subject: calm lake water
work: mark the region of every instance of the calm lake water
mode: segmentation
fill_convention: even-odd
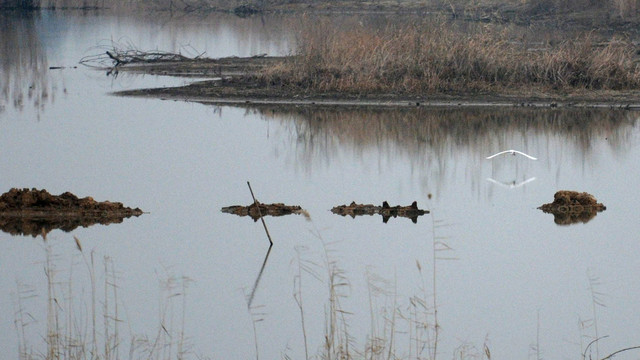
[[[383,338],[398,358],[429,358],[434,341],[435,303],[438,325],[437,358],[469,358],[485,354],[485,345],[494,359],[579,359],[592,339],[606,337],[589,347],[587,356],[599,359],[617,350],[640,345],[640,259],[640,194],[635,190],[640,176],[640,136],[637,112],[606,109],[579,110],[490,108],[342,109],[268,107],[244,108],[111,96],[111,91],[150,86],[179,85],[191,80],[122,74],[115,78],[77,64],[82,57],[103,51],[98,46],[117,42],[145,50],[155,49],[211,56],[287,55],[294,46],[300,19],[218,16],[193,18],[135,17],[66,12],[46,12],[31,16],[2,13],[0,73],[0,192],[26,187],[120,202],[149,212],[118,224],[50,232],[46,239],[0,233],[0,303],[3,358],[18,358],[21,350],[45,356],[49,329],[91,345],[94,328],[101,354],[104,341],[117,335],[119,356],[129,357],[132,340],[134,357],[175,358],[181,343],[189,358],[234,359],[305,358],[305,338],[309,357],[320,357],[331,312],[329,277],[333,273],[340,336],[348,332],[350,352],[360,358],[371,338]],[[561,189],[589,192],[608,207],[587,223],[556,225],[553,216],[536,209]],[[223,206],[250,204],[249,180],[259,201],[301,205],[310,214],[265,218],[275,244],[271,250],[261,222],[220,212]],[[392,205],[408,205],[413,201],[432,212],[413,223],[407,218],[392,218],[385,224],[380,216],[342,217],[329,212],[332,207],[352,202],[379,204],[386,200]],[[510,155],[486,161],[486,156],[512,147],[537,157],[537,161]],[[615,358],[637,358],[638,353],[630,350]],[[92,298],[96,305],[96,326],[93,322]],[[94,287],[89,270],[93,255]]]

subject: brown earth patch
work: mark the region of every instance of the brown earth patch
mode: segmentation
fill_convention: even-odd
[[[0,196],[0,230],[4,231],[13,235],[30,235],[34,237],[41,235],[45,238],[47,233],[54,229],[60,229],[69,232],[80,226],[87,227],[96,224],[103,224],[120,223],[126,218],[133,216],[139,216],[144,212],[138,208],[133,209],[126,207],[121,203],[107,201],[99,202],[90,197],[79,198],[70,192],[66,192],[60,195],[52,195],[45,190],[14,188]]]
[[[334,213],[343,216],[350,215],[353,219],[357,216],[367,215],[371,216],[377,214],[383,216],[383,222],[386,224],[391,217],[403,217],[410,218],[413,223],[417,223],[418,217],[430,212],[427,210],[419,209],[416,200],[410,206],[390,206],[387,201],[384,201],[381,207],[370,204],[358,204],[354,202],[348,205],[340,205],[330,209]]]
[[[240,216],[250,216],[255,222],[262,216],[281,216],[293,214],[305,214],[305,211],[301,207],[296,205],[292,206],[281,203],[265,204],[257,202],[247,206],[235,205],[221,208],[222,213],[234,214]]]
[[[567,225],[580,222],[585,223],[595,217],[597,213],[607,209],[602,203],[598,203],[595,197],[589,193],[563,190],[554,193],[554,202],[545,204],[539,207],[543,212],[553,214],[555,223],[561,225]]]

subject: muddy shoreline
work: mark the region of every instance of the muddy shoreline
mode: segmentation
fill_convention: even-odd
[[[269,57],[264,55],[251,57],[231,57],[216,59],[193,59],[156,63],[143,63],[127,64],[102,70],[113,72],[127,72],[190,78],[210,78],[210,80],[199,81],[183,86],[127,90],[112,93],[118,96],[131,96],[195,102],[219,105],[246,106],[275,105],[310,106],[345,107],[543,107],[563,107],[640,109],[640,90],[613,91],[609,90],[581,90],[570,93],[552,93],[532,90],[525,94],[521,91],[513,91],[502,93],[446,93],[418,95],[387,93],[355,93],[331,92],[315,93],[302,89],[265,84],[253,75],[258,71],[282,61],[284,57]]]

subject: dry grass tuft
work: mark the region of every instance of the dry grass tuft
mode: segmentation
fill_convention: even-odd
[[[437,22],[388,27],[382,30],[370,30],[356,24],[347,28],[339,29],[321,21],[301,31],[297,54],[286,62],[263,73],[262,80],[276,86],[288,86],[316,92],[334,91],[360,94],[390,92],[401,94],[496,91],[531,89],[566,91],[581,89],[596,90],[626,90],[640,86],[640,73],[633,44],[622,37],[603,43],[597,43],[588,35],[554,45],[548,44],[531,49],[525,42],[510,38],[506,30],[500,30],[493,26],[482,27],[477,30],[464,32],[443,21]]]

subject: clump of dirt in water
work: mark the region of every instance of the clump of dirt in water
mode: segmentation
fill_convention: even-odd
[[[598,203],[595,197],[589,193],[564,190],[554,193],[554,201],[543,205],[538,208],[545,212],[553,214],[555,223],[561,225],[566,225],[580,222],[585,223],[591,220],[599,212],[606,210],[606,208],[602,203]]]
[[[0,196],[0,230],[4,231],[13,235],[21,235],[44,236],[53,229],[59,229],[68,232],[80,226],[87,227],[97,223],[103,224],[120,223],[126,218],[140,215],[144,212],[138,208],[133,209],[125,206],[121,203],[107,201],[99,202],[90,197],[79,198],[70,192],[66,192],[60,195],[53,195],[45,190],[13,188]]]
[[[286,205],[282,203],[265,204],[258,202],[247,206],[235,205],[221,208],[222,213],[228,213],[240,216],[250,216],[255,222],[262,216],[281,216],[293,214],[302,214],[307,216],[306,211],[297,205]]]

